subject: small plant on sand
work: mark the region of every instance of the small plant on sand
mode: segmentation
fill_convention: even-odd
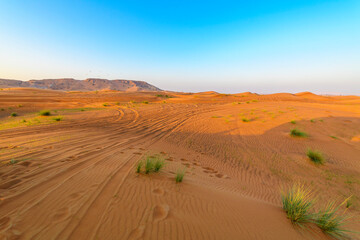
[[[325,233],[336,239],[344,239],[348,238],[348,233],[353,231],[344,229],[343,227],[347,222],[351,218],[343,213],[338,213],[339,208],[344,204],[345,204],[347,200],[346,200],[342,203],[337,206],[336,207],[335,202],[329,202],[326,206],[326,207],[320,210],[316,215],[315,224]]]
[[[13,165],[19,162],[18,160],[12,159],[11,159],[9,163],[11,165]]]
[[[296,124],[296,121],[295,120],[291,120],[290,123],[295,124]]]
[[[145,161],[145,173],[148,174],[152,171],[153,171],[154,167],[154,162],[152,158],[153,157],[147,157]]]
[[[5,111],[5,109],[3,108],[1,108],[1,111]]]
[[[346,202],[346,207],[347,209],[351,207],[353,204],[353,200],[351,195],[350,197],[345,200]]]
[[[62,117],[60,116],[56,117],[54,117],[53,120],[56,121],[61,121],[62,119]]]
[[[136,166],[136,172],[139,173],[141,172],[142,164],[143,166],[143,161],[139,161]]]
[[[311,161],[312,161],[316,164],[321,164],[321,165],[325,163],[325,160],[321,152],[318,151],[314,151],[310,149],[308,149],[306,155],[307,153],[307,155]]]
[[[301,131],[297,129],[293,129],[290,131],[290,135],[296,137],[307,137],[308,135],[304,132]]]
[[[105,107],[111,106],[107,103],[103,103],[102,105]]]
[[[150,102],[146,101],[141,102],[144,104],[148,104]]]
[[[316,121],[313,119],[311,119],[310,122],[314,123]]]
[[[18,104],[19,109],[20,107],[24,107],[23,106],[22,104]]]
[[[245,122],[250,122],[251,120],[247,118],[242,118],[242,121]]]
[[[339,139],[335,136],[329,136],[334,139]]]
[[[152,171],[157,172],[158,172],[164,167],[165,161],[162,159],[158,157],[157,156],[155,160],[154,158],[154,170]]]
[[[50,116],[51,114],[52,113],[48,110],[43,110],[39,112],[39,115],[42,116]]]
[[[314,201],[312,198],[310,190],[301,185],[296,184],[286,192],[281,192],[281,197],[283,208],[286,212],[287,216],[291,221],[292,223],[300,225],[307,222],[311,222],[313,215],[309,211],[313,205]]]
[[[13,113],[12,112],[10,116],[12,117],[15,117],[19,115],[15,112],[14,112]]]
[[[175,179],[176,183],[178,183],[182,182],[185,174],[185,169],[181,170],[178,170],[176,174]]]

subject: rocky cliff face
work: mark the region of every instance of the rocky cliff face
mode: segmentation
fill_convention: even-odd
[[[148,83],[143,81],[121,80],[109,80],[105,79],[91,78],[83,80],[78,80],[70,78],[66,78],[62,79],[52,79],[34,80],[24,81],[4,79],[0,79],[0,87],[4,88],[25,87],[47,89],[69,91],[84,91],[107,90],[132,91],[160,91],[162,90]]]

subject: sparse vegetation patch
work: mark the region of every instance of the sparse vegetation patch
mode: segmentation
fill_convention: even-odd
[[[297,129],[293,129],[290,131],[290,135],[296,137],[306,137],[308,136],[307,133],[301,131]]]
[[[302,185],[295,185],[286,192],[281,192],[281,197],[283,208],[291,222],[295,224],[302,224],[308,222],[310,222],[313,216],[310,212],[310,209],[313,205],[314,201],[312,198],[310,190],[306,188]]]
[[[307,150],[307,155],[311,161],[312,161],[316,164],[321,164],[321,165],[325,163],[325,160],[321,152],[317,151],[314,151],[310,149]]]
[[[52,113],[48,110],[43,110],[39,112],[39,115],[42,116],[50,116],[51,114]]]

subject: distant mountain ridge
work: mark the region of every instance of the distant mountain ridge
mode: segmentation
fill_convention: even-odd
[[[107,90],[130,91],[134,92],[137,91],[160,91],[162,90],[144,81],[124,80],[120,79],[112,80],[96,78],[90,78],[83,80],[78,80],[71,78],[65,78],[61,79],[53,79],[33,80],[25,81],[5,79],[0,79],[0,88],[14,88],[18,87],[29,88],[34,88],[47,89],[69,91],[86,91]]]

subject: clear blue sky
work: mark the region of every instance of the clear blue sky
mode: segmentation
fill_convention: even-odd
[[[94,77],[113,79],[124,79],[145,80],[163,89],[182,91],[200,91],[213,90],[221,92],[237,92],[250,91],[262,93],[311,91],[321,93],[360,94],[360,0],[322,0],[226,1],[192,1],[188,0],[158,1],[46,0],[0,0],[0,78],[5,78],[25,80],[34,79],[71,77],[79,79]]]

